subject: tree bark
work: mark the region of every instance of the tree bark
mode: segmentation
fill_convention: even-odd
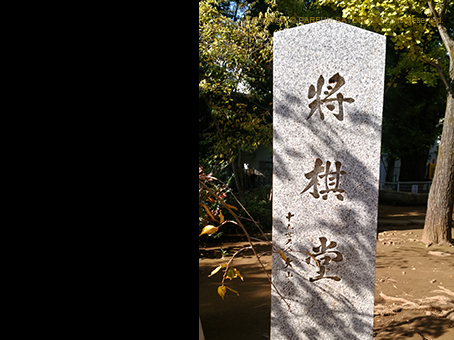
[[[435,244],[433,245],[452,244],[452,229],[454,201],[454,97],[449,92],[448,96],[445,119],[444,119],[442,136],[439,148],[437,163],[433,180],[429,195],[424,229],[422,237],[422,241],[428,245]]]
[[[452,244],[452,229],[454,201],[454,85],[454,41],[449,35],[446,27],[439,21],[439,17],[444,17],[446,8],[446,0],[443,3],[438,14],[436,11],[433,1],[429,1],[428,4],[434,18],[444,45],[448,51],[450,60],[449,75],[449,82],[439,67],[437,69],[447,88],[448,96],[445,116],[435,172],[429,195],[424,229],[422,237],[422,241],[428,245],[435,244]]]

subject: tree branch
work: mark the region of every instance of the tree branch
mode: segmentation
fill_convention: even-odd
[[[443,82],[448,93],[450,93],[450,90],[448,81],[445,76],[440,66],[439,65],[437,60],[433,61],[428,60],[423,57],[415,44],[414,31],[413,26],[413,22],[411,19],[410,24],[411,33],[415,54],[417,55],[418,59],[425,63],[426,63],[436,68]],[[428,3],[431,10],[434,16],[434,19],[437,25],[437,27],[440,33],[442,36],[442,32],[440,30],[441,24],[438,23],[437,19],[438,17],[436,12],[435,11],[432,1],[429,1]],[[409,4],[410,16],[411,17],[413,16],[412,12],[411,7]],[[443,10],[443,7],[440,11],[441,14]],[[385,92],[385,95],[389,88],[388,86],[388,88]],[[442,41],[443,39],[443,35],[442,37]],[[447,45],[446,48],[448,48]]]
[[[236,221],[238,226],[242,229],[249,243],[254,254],[261,266],[268,280],[277,293],[287,306],[290,311],[290,305],[281,294],[277,288],[272,281],[268,273],[267,272],[265,267],[257,253],[254,247],[251,239],[248,233],[236,214],[233,211],[225,202],[225,201],[213,192],[206,184],[199,180],[199,184],[205,189],[222,204],[224,208],[228,210],[231,215],[233,216]]]
[[[388,91],[397,79],[399,76],[399,74],[398,74],[394,77],[393,77],[389,83],[389,85],[386,89],[384,93],[385,97]]]
[[[436,12],[435,7],[433,1],[428,1],[428,4],[440,35],[445,46],[449,54],[451,61],[454,58],[454,40],[451,39],[447,31],[446,27],[442,25],[441,18],[444,16],[446,1],[444,1],[441,9],[440,10],[440,15]],[[452,61],[450,67],[450,79],[454,78],[454,69]]]
[[[427,4],[428,4],[436,25],[442,41],[446,48],[448,52],[450,61],[449,62],[449,76],[451,83],[454,76],[454,64],[453,60],[454,56],[454,40],[452,40],[448,33],[445,26],[443,26],[441,22],[441,18],[445,16],[446,0],[445,0],[442,5],[440,9],[440,13],[437,13],[433,1],[428,1]],[[449,94],[454,97],[453,86],[448,83],[450,83],[446,78],[440,66],[437,61],[433,62],[429,62],[430,65],[435,66]]]
[[[441,9],[440,7],[440,12],[438,13],[440,18],[442,22],[444,22],[446,18],[446,6],[447,0],[444,0]]]
[[[454,43],[450,38],[445,27],[443,26],[441,22],[441,18],[444,14],[444,9],[446,2],[445,0],[444,2],[441,9],[440,10],[440,15],[435,9],[435,7],[433,1],[428,1],[428,5],[430,9],[441,37],[448,51],[452,48],[452,46]]]
[[[438,62],[433,63],[435,64],[429,63],[434,66],[435,66],[441,78],[445,85],[447,92],[453,94],[450,89],[450,87],[448,81],[445,76]]]

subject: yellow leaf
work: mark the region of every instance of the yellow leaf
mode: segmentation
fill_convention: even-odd
[[[210,277],[217,273],[220,269],[225,268],[227,265],[227,263],[223,263],[225,264],[222,264],[215,268],[208,277]]]
[[[214,220],[215,220],[214,216],[212,215],[209,209],[206,205],[202,204],[202,205],[206,211],[209,216]]]
[[[311,254],[308,252],[304,251],[304,253],[305,253],[311,257],[315,261],[317,266],[320,267],[318,260]]]
[[[287,258],[282,251],[278,250],[278,252],[283,260],[285,261],[283,262],[287,262]]]
[[[235,277],[237,276],[242,280],[240,281],[244,281],[244,279],[240,273],[236,268],[233,268],[234,274],[235,272]]]
[[[218,231],[218,227],[216,227],[212,225],[208,225],[203,228],[201,233],[200,233],[199,237],[204,234],[212,234]]]
[[[226,292],[226,286],[219,286],[218,289],[218,293],[221,297],[223,300]]]
[[[224,217],[221,211],[219,209],[220,219],[220,223],[223,223],[224,221]]]
[[[236,210],[238,209],[234,206],[227,204],[226,205],[226,206],[232,209]]]
[[[236,294],[237,294],[238,297],[239,295],[239,293],[237,291],[226,286],[223,286],[226,288]]]

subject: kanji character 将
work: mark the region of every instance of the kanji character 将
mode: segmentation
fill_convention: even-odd
[[[311,117],[316,110],[318,110],[321,120],[324,120],[324,115],[321,106],[326,103],[330,103],[325,106],[332,112],[336,106],[331,103],[338,101],[339,113],[333,115],[340,121],[342,121],[344,116],[343,106],[343,102],[353,103],[355,99],[351,98],[345,98],[341,92],[337,94],[336,98],[328,98],[333,94],[341,88],[345,83],[345,79],[337,73],[330,78],[329,77],[328,83],[333,84],[335,83],[334,87],[330,85],[327,86],[328,91],[324,91],[323,94],[327,96],[322,99],[321,98],[322,89],[325,82],[324,78],[321,74],[317,82],[317,89],[315,89],[314,85],[310,85],[308,93],[309,100],[315,96],[315,99],[308,105],[311,110],[307,119]]]

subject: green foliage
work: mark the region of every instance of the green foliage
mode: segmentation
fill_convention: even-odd
[[[427,152],[441,132],[440,121],[443,117],[446,104],[446,98],[442,82],[439,77],[435,77],[435,84],[416,83],[409,81],[409,77],[405,70],[396,71],[397,67],[402,64],[402,51],[394,48],[394,44],[388,40],[386,56],[386,69],[389,70],[387,78],[386,93],[384,98],[382,150],[391,158],[400,159],[407,156],[422,155],[422,163],[425,167]],[[411,72],[411,65],[408,74]]]
[[[387,35],[393,44],[396,50],[401,50],[399,62],[392,70],[387,70],[390,76],[405,74],[407,81],[414,84],[420,81],[429,86],[435,86],[439,75],[438,66],[444,74],[448,74],[449,62],[446,49],[443,44],[427,1],[419,0],[389,0],[385,1],[339,0],[320,0],[319,3],[323,5],[329,5],[342,8],[342,14],[344,18],[353,19],[360,26]],[[453,17],[452,8],[454,1],[448,1],[444,15],[440,20],[444,19],[443,25],[449,25]],[[438,12],[443,1],[435,1],[435,8]]]
[[[388,46],[392,44],[392,50],[387,50],[387,77],[383,125],[383,149],[392,158],[399,158],[403,161],[400,171],[402,180],[423,180],[427,154],[436,137],[441,133],[441,123],[446,103],[446,94],[451,86],[450,95],[454,95],[453,87],[454,69],[452,58],[454,54],[454,42],[452,38],[454,26],[453,0],[424,1],[420,0],[387,0],[383,1],[365,0],[318,0],[320,4],[333,6],[333,8],[342,8],[342,16],[352,21],[356,25],[388,36]]]
[[[288,17],[289,25],[300,25],[311,21],[311,18],[315,20],[317,18],[334,18],[342,16],[341,10],[337,8],[330,6],[326,6],[322,5],[316,1],[308,0],[277,0],[277,6],[278,10]]]
[[[403,77],[395,81],[396,87],[391,87],[385,97],[383,116],[383,128],[382,149],[392,159],[401,159],[400,181],[420,181],[424,180],[428,152],[435,140],[441,133],[440,121],[443,117],[446,104],[446,98],[440,79],[435,87],[429,87],[422,83],[414,84],[409,83]]]
[[[240,152],[252,152],[261,144],[268,145],[272,138],[271,115],[271,81],[272,37],[267,28],[273,22],[277,20],[279,13],[272,11],[270,7],[264,12],[260,12],[254,17],[250,16],[252,5],[248,5],[244,2],[238,2],[235,10],[222,13],[221,8],[230,8],[225,1],[203,0],[199,2],[199,96],[200,100],[199,119],[202,131],[199,132],[199,139],[206,154],[213,158],[215,157],[219,163],[225,162],[232,163]],[[239,19],[238,8],[243,15]]]
[[[269,199],[270,192],[271,186],[265,186],[258,188],[249,190],[245,194],[246,199],[245,204],[249,212],[254,218],[261,226],[264,231],[271,231],[272,225],[272,203]],[[250,221],[244,221],[245,228],[251,231],[256,230],[254,224]]]

